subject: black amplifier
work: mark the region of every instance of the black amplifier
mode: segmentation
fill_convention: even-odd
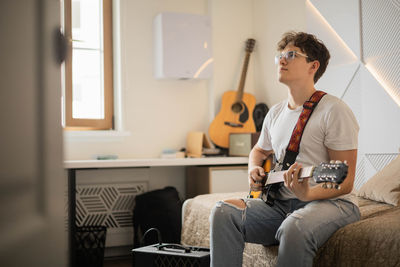
[[[184,246],[176,244],[157,244],[138,248],[132,250],[133,254],[133,261],[135,267],[210,267],[210,252],[209,248],[200,247]]]

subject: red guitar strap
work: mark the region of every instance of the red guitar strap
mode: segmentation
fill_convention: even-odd
[[[322,91],[316,91],[303,105],[303,109],[295,126],[293,130],[292,135],[286,150],[284,159],[282,163],[282,170],[287,170],[295,161],[299,152],[300,144],[303,133],[307,123],[316,106],[317,106],[319,102],[326,93]],[[274,199],[270,196],[270,192],[276,192],[283,185],[283,181],[282,183],[269,184],[264,188],[262,198],[268,205],[272,206],[274,203]]]
[[[282,170],[286,170],[294,163],[299,152],[300,144],[304,130],[309,119],[315,108],[319,102],[326,93],[322,91],[316,91],[310,98],[310,99],[303,104],[303,109],[295,126],[293,130],[291,138],[288,145],[286,149],[285,157],[283,163]]]

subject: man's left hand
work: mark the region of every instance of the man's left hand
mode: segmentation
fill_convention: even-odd
[[[284,174],[284,185],[288,188],[296,195],[298,199],[303,201],[307,201],[308,197],[309,189],[309,185],[307,180],[301,181],[299,181],[299,174],[300,170],[303,166],[297,162],[290,166],[290,167]]]

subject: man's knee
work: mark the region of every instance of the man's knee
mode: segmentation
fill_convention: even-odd
[[[210,221],[212,226],[215,224],[219,224],[226,225],[226,222],[232,219],[232,216],[241,210],[244,210],[245,204],[242,200],[236,199],[231,199],[233,200],[221,201],[217,202],[213,209],[211,210],[210,217]]]
[[[213,209],[211,210],[210,217],[210,222],[213,224],[222,222],[226,220],[231,220],[232,218],[231,214],[232,215],[238,214],[242,214],[245,210],[246,205],[244,201],[240,199],[232,199],[228,200],[222,201],[217,202]]]
[[[224,202],[235,206],[236,207],[242,209],[244,209],[246,206],[245,202],[241,199],[231,199],[227,200],[224,200]]]
[[[280,240],[282,242],[282,238],[285,239],[291,240],[291,242],[294,242],[294,239],[298,239],[304,241],[308,240],[308,239],[312,238],[312,234],[309,230],[303,219],[301,215],[296,214],[292,214],[291,217],[287,218],[281,225],[278,230],[276,234],[276,239]]]

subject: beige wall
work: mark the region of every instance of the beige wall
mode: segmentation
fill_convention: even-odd
[[[301,31],[305,31],[306,27],[305,6],[305,0],[254,0],[254,23],[255,34],[256,38],[259,42],[255,64],[255,85],[257,89],[256,97],[266,103],[270,107],[280,101],[287,97],[287,91],[286,87],[278,82],[276,67],[274,63],[274,57],[277,53],[276,49],[276,45],[283,33],[292,30]]]
[[[69,134],[65,135],[65,159],[88,159],[97,154],[116,154],[121,158],[139,158],[158,157],[164,148],[180,149],[185,146],[185,139],[188,131],[202,131],[207,132],[209,123],[220,108],[221,95],[228,90],[237,90],[244,57],[245,40],[251,37],[256,39],[257,43],[251,58],[246,83],[245,91],[254,94],[259,102],[266,102],[268,107],[286,97],[286,89],[276,81],[276,71],[273,59],[275,52],[275,45],[283,32],[293,29],[305,30],[305,0],[208,0],[195,1],[175,0],[129,0],[120,0],[121,76],[122,130],[128,134],[121,136],[110,136],[106,134],[98,136],[88,135],[81,137]],[[153,38],[152,25],[153,19],[158,13],[168,11],[210,15],[212,20],[213,53],[214,57],[214,75],[212,80],[185,81],[175,80],[157,80],[153,78]]]
[[[233,0],[209,0],[210,11],[210,15],[212,19],[213,45],[213,49],[215,61],[213,78],[210,82],[210,102],[215,104],[211,108],[209,121],[211,121],[218,112],[221,105],[221,98],[224,92],[230,90],[237,90],[242,70],[245,53],[245,46],[247,38],[255,38],[254,34],[253,9],[253,1]],[[244,91],[253,94],[256,92],[254,85],[254,57],[254,52],[251,56]]]

